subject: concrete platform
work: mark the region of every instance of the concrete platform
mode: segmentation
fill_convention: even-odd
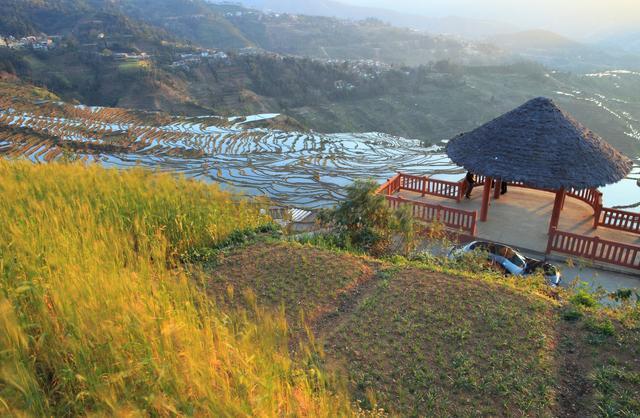
[[[478,237],[483,239],[503,243],[524,250],[541,254],[546,251],[548,236],[548,230],[554,203],[555,193],[515,187],[510,187],[508,193],[494,201],[492,192],[487,222],[478,222]],[[561,216],[558,229],[567,232],[588,236],[597,236],[603,239],[636,245],[640,245],[640,236],[633,234],[601,227],[593,229],[593,209],[585,203],[567,196]],[[459,204],[454,200],[427,195],[423,197],[418,193],[403,191],[395,194],[407,199],[472,211],[480,212],[482,197],[482,187],[478,186],[474,190],[470,199],[463,199]]]

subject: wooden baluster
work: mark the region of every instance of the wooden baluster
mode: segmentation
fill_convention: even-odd
[[[597,253],[598,245],[600,240],[599,237],[595,237],[592,242],[593,242],[593,245],[592,250],[589,256],[591,259],[595,259]]]

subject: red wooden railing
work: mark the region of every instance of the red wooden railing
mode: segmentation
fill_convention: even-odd
[[[602,193],[596,189],[582,189],[580,190],[572,188],[567,190],[566,195],[582,201],[590,205],[595,210],[601,205],[602,199]],[[555,193],[553,189],[541,188],[527,185],[523,182],[508,182],[508,185],[512,187],[518,187],[550,192]],[[476,175],[476,182],[479,184],[484,183],[486,176]]]
[[[391,195],[400,190],[401,180],[402,174],[397,174],[383,184],[377,189],[376,194]]]
[[[423,195],[430,195],[454,199],[454,200],[458,200],[460,193],[460,183],[433,179],[426,177],[401,174],[401,190],[405,190],[420,193]]]
[[[611,241],[603,240],[597,237],[588,237],[556,230],[550,231],[547,249],[548,254],[553,251],[571,255],[578,257],[635,269],[640,269],[640,247],[638,246]]]
[[[640,213],[636,213],[610,208],[602,208],[600,216],[598,218],[598,225],[613,229],[640,234]]]
[[[403,190],[420,193],[424,196],[429,195],[453,199],[459,202],[463,197],[465,190],[465,184],[464,180],[453,182],[433,179],[428,177],[411,175],[399,173],[380,186],[377,193],[389,196]],[[594,211],[594,228],[599,226],[633,233],[640,234],[640,214],[637,213],[602,207],[602,193],[596,189],[586,189],[578,190],[574,188],[567,190],[567,196],[583,201],[592,207]],[[533,187],[520,182],[508,182],[510,186],[553,192],[553,190]],[[475,175],[476,184],[482,184],[485,180],[485,176]]]
[[[602,206],[602,193],[596,189],[583,189],[579,190],[571,188],[572,189],[567,190],[567,196],[573,197],[586,203],[590,205],[594,210],[597,213]]]
[[[430,195],[453,199],[459,201],[462,196],[461,186],[462,182],[451,182],[442,180],[438,180],[422,176],[417,176],[399,173],[380,186],[376,193],[387,195],[403,190],[420,193],[423,195]]]
[[[637,234],[640,234],[640,214],[632,212],[609,208],[604,207],[602,201],[602,192],[596,189],[574,189],[572,188],[567,190],[567,196],[580,200],[592,207],[594,211],[594,228],[599,226]],[[553,190],[528,186],[521,182],[508,182],[509,186],[526,188],[551,192],[553,192]],[[484,183],[485,177],[477,174],[476,181],[479,184]]]
[[[477,232],[477,211],[467,211],[448,207],[409,200],[394,196],[385,196],[391,208],[395,209],[407,205],[411,206],[412,213],[415,218],[423,221],[429,223],[436,221],[451,229],[460,230],[467,233],[472,236],[475,236]]]

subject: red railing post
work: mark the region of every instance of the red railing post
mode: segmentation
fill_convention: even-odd
[[[472,224],[471,227],[471,234],[474,238],[477,234],[477,211],[474,211],[472,216],[471,217]]]
[[[423,177],[422,192],[422,196],[423,198],[426,194],[427,190],[427,184],[428,180],[427,177]]]
[[[485,177],[483,192],[483,197],[481,209],[480,220],[482,222],[487,222],[489,204],[490,200],[490,196],[492,181],[493,179],[490,177]]]
[[[551,254],[553,247],[553,243],[555,236],[556,232],[556,228],[555,227],[551,227],[549,231],[549,236],[547,245],[546,252],[547,255]]]
[[[501,186],[502,180],[500,179],[495,179],[494,190],[494,199],[498,200],[500,197],[501,190]]]
[[[596,229],[600,224],[600,219],[602,212],[603,203],[602,202],[602,196],[601,192],[597,191],[596,192],[595,200],[594,213],[594,223],[593,228]]]

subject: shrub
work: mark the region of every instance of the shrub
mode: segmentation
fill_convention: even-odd
[[[384,196],[377,194],[378,184],[372,180],[358,180],[347,188],[347,197],[336,208],[322,211],[319,216],[320,223],[330,224],[336,227],[338,234],[344,234],[351,245],[376,255],[382,255],[389,252],[394,232],[399,234],[406,245],[405,250],[411,249],[415,241],[414,220],[410,213],[405,208],[394,213],[389,207]]]
[[[584,288],[578,288],[575,292],[570,298],[569,300],[573,305],[578,306],[590,307],[594,307],[598,305],[598,300],[594,296],[594,295]]]
[[[624,303],[622,304],[631,303],[634,293],[636,297],[636,301],[640,301],[640,297],[636,291],[635,293],[633,289],[623,288],[624,289],[619,289],[609,295],[609,297],[617,302]]]
[[[592,333],[604,336],[611,336],[615,334],[615,327],[610,319],[606,318],[598,319],[599,318],[590,317],[585,323],[586,328]]]
[[[573,306],[569,306],[571,307],[567,307],[562,313],[562,316],[564,320],[571,321],[576,321],[583,317],[583,313],[580,310]]]

